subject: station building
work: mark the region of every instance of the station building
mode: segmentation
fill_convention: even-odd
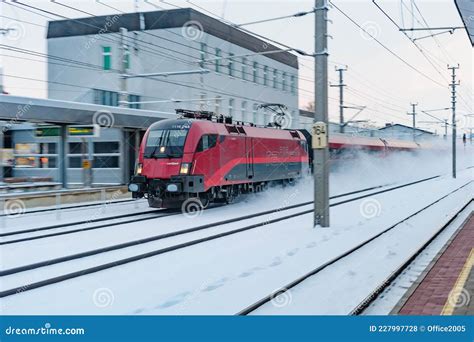
[[[235,120],[266,124],[271,121],[271,116],[259,111],[258,105],[264,103],[282,103],[288,107],[295,128],[298,124],[298,59],[294,54],[281,50],[267,42],[190,8],[94,17],[70,20],[53,21],[49,23],[47,38],[48,55],[79,61],[90,68],[60,65],[50,58],[48,66],[48,81],[60,79],[61,83],[73,83],[73,87],[52,83],[48,83],[48,98],[53,99],[117,106],[121,89],[121,59],[124,54],[126,73],[131,75],[189,71],[203,69],[210,71],[204,74],[195,73],[167,76],[129,78],[126,85],[130,107],[174,113],[175,108],[204,109],[227,115],[232,115]],[[125,44],[125,52],[121,51],[121,38]],[[126,30],[121,37],[121,28]],[[170,100],[183,101],[177,103]]]
[[[38,124],[22,123],[28,115],[12,113],[14,124],[5,123],[3,131],[6,141],[4,159],[12,162],[7,167],[6,176],[24,178],[41,177],[59,181],[66,179],[69,185],[81,184],[83,180],[82,162],[85,144],[92,161],[93,183],[98,184],[122,184],[127,182],[133,170],[137,146],[147,126],[156,120],[173,117],[176,108],[208,110],[231,116],[236,120],[266,125],[272,122],[273,114],[258,107],[264,103],[281,103],[287,106],[291,127],[299,127],[298,96],[298,59],[294,54],[280,49],[265,41],[190,8],[140,13],[132,13],[54,21],[49,22],[47,34],[48,74],[48,99],[40,103],[23,98],[13,101],[10,108],[26,108],[25,113],[35,113],[38,105],[43,111],[32,117],[35,122],[42,122],[48,125],[101,124],[100,136],[86,139],[64,135],[37,136]],[[143,120],[139,124],[123,119],[119,125],[116,114],[133,112]],[[126,82],[126,108],[119,107],[120,92],[124,89],[122,74],[143,76],[128,78]],[[59,117],[49,119],[43,113],[48,110]],[[69,113],[67,121],[62,117],[65,112]],[[161,73],[175,73],[166,77]],[[67,140],[61,150],[62,139]],[[206,73],[196,73],[205,68]]]

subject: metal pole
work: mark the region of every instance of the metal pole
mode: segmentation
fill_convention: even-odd
[[[345,128],[344,117],[344,109],[343,90],[345,85],[343,83],[343,72],[347,70],[347,66],[346,68],[336,68],[336,71],[340,72],[339,73],[339,85],[338,83],[339,91],[339,109],[340,113],[339,124],[340,130],[339,128],[340,133],[344,133]]]
[[[126,74],[127,70],[126,59],[126,55],[128,52],[128,47],[125,41],[125,36],[127,33],[127,29],[122,27],[120,29],[120,74],[121,72],[120,78],[119,107],[127,107],[128,96],[127,89],[127,81]]]
[[[4,159],[4,134],[6,126],[0,126],[0,183],[3,183],[4,179]],[[1,87],[1,83],[0,86]]]
[[[451,92],[452,112],[452,177],[456,179],[456,134],[457,136],[456,127],[456,87],[459,83],[456,82],[456,69],[459,69],[459,65],[451,67],[447,66],[452,72]]]
[[[419,103],[411,103],[412,108],[412,112],[410,113],[408,113],[408,115],[412,115],[412,119],[413,137],[414,142],[416,139],[416,109],[415,109],[418,104]]]
[[[315,109],[314,122],[324,122],[328,128],[328,62],[327,39],[327,17],[328,7],[327,0],[315,0],[315,86],[314,90],[315,102]],[[314,226],[329,227],[329,149],[326,144],[326,147],[313,150],[314,159],[313,163],[314,167]],[[328,129],[325,134],[329,134]]]
[[[87,185],[88,187],[92,187],[93,183],[93,165],[94,161],[93,154],[93,142],[92,138],[88,138],[88,145],[87,149],[88,153],[89,166],[90,166],[88,170],[88,181]]]
[[[61,181],[63,189],[68,187],[67,172],[66,148],[67,140],[67,125],[61,125],[60,127],[59,148],[58,147],[59,155],[59,177]]]
[[[85,166],[86,158],[86,143],[85,138],[81,138],[81,151],[82,177],[83,187],[87,187],[88,182],[87,181],[87,170]]]

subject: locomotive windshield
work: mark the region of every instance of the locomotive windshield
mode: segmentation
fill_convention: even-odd
[[[178,158],[182,157],[185,142],[188,131],[188,129],[159,129],[150,131],[147,140],[144,153],[144,158]]]

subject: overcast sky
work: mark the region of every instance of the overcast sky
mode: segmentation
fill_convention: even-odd
[[[329,18],[333,21],[329,25],[329,32],[332,37],[329,42],[329,76],[331,82],[337,83],[336,65],[347,65],[345,98],[347,106],[368,106],[356,119],[369,119],[380,125],[389,122],[411,124],[411,117],[406,114],[410,109],[410,102],[418,102],[419,111],[450,107],[450,73],[446,64],[460,64],[457,77],[460,81],[458,104],[459,113],[472,113],[473,83],[472,69],[473,59],[472,48],[464,29],[456,30],[454,34],[445,34],[416,41],[422,52],[370,1],[334,0],[334,4],[356,22],[374,35],[383,44],[402,59],[397,58],[361,30],[335,8],[330,9]],[[310,10],[315,5],[313,1],[288,0],[284,1],[241,0],[211,1],[193,0],[189,1],[169,1],[179,7],[192,7],[209,15],[194,4],[236,23],[243,23],[266,18],[277,17]],[[422,15],[414,7],[411,0],[383,1],[376,1],[400,27],[421,27],[424,23],[423,18],[431,27],[448,26],[463,26],[453,1],[415,1]],[[1,44],[20,47],[46,53],[46,25],[48,19],[2,2],[0,8],[0,28],[13,27],[19,29],[13,35],[1,37]],[[246,26],[246,28],[268,37],[311,53],[314,48],[314,15]],[[15,53],[0,49],[0,62],[6,75],[11,75],[46,80],[46,64],[39,62],[17,59]],[[14,95],[37,97],[46,97],[46,83],[5,77],[3,81],[7,91]],[[313,98],[314,63],[311,57],[300,58],[300,107],[304,108]],[[113,14],[114,11],[92,0],[74,1],[61,0],[66,4],[98,15]],[[82,13],[45,1],[24,0],[24,2],[67,17],[84,17]],[[338,121],[338,88],[330,88],[330,120]],[[124,11],[133,12],[134,1],[101,0]],[[151,11],[157,9],[141,0],[139,4],[139,11]],[[431,113],[442,119],[449,118],[449,111],[439,111]],[[148,1],[168,9],[175,8],[158,0]],[[407,33],[411,38],[426,36],[430,32],[423,31],[414,35]],[[433,121],[429,116],[419,115],[419,121]],[[441,130],[441,126],[422,124],[426,128]],[[355,113],[355,109],[346,109],[346,117],[350,117]]]

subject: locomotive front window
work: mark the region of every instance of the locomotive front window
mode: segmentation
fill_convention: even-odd
[[[154,130],[150,131],[147,139],[144,156],[147,158],[179,158],[183,156],[183,151],[188,130],[184,129],[165,129],[163,130]]]

